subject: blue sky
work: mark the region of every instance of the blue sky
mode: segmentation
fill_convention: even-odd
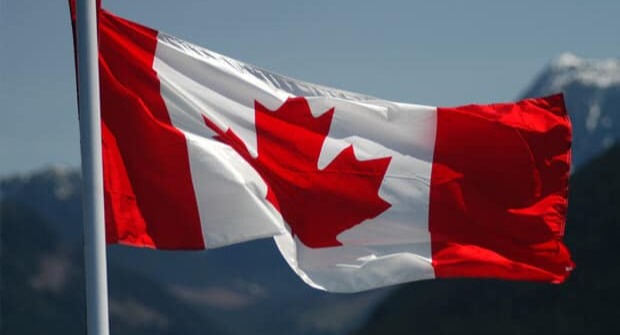
[[[620,0],[574,1],[569,0],[509,1],[494,0],[442,1],[311,1],[103,0],[104,6],[115,13],[235,58],[300,79],[399,101],[442,106],[510,100],[519,95],[548,61],[563,52],[570,51],[584,58],[620,57]],[[51,164],[79,165],[79,142],[71,34],[66,0],[0,0],[0,176],[27,171]]]

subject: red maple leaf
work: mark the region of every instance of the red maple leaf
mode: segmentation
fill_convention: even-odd
[[[243,141],[231,130],[224,131],[204,116],[205,124],[219,135],[215,137],[235,149],[260,175],[267,185],[268,191],[266,198],[281,214],[295,235],[306,245],[313,248],[337,246],[342,244],[336,239],[338,234],[355,226],[367,219],[373,218],[388,209],[391,205],[379,197],[378,192],[391,159],[390,157],[361,161],[356,158],[351,144],[345,149],[328,165],[323,169],[318,169],[318,161],[322,146],[329,131],[334,112],[334,107],[315,119],[311,112],[307,101],[304,97],[289,98],[277,111],[271,111],[255,100],[255,124],[257,136],[257,158],[252,157]]]

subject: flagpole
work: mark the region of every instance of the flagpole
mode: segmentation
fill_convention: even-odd
[[[100,115],[97,30],[97,7],[96,0],[76,0],[77,66],[79,122],[81,145],[82,190],[84,236],[84,249],[87,331],[87,335],[109,335],[107,280],[106,255],[103,189],[102,158]]]

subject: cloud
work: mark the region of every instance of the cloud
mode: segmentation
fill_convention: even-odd
[[[29,283],[32,288],[37,291],[45,291],[57,294],[61,293],[65,287],[73,270],[70,258],[66,254],[60,253],[51,254],[43,256],[39,261],[37,272],[29,279]]]
[[[155,310],[133,299],[126,299],[122,300],[121,299],[110,299],[109,309],[110,315],[115,317],[132,327],[142,327],[145,325],[153,326],[159,329],[166,329],[170,325],[170,321],[166,316]]]
[[[267,296],[266,290],[260,285],[240,280],[233,280],[232,287],[214,286],[196,288],[181,286],[171,286],[171,292],[177,297],[189,303],[231,310],[242,309],[255,303],[262,298]]]

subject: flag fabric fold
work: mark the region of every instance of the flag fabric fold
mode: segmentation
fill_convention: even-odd
[[[571,127],[561,95],[510,103],[446,108],[393,102],[296,80],[244,63],[100,10],[98,17],[106,228],[107,242],[162,249],[205,249],[271,236],[291,268],[310,286],[330,291],[353,292],[414,280],[448,277],[486,277],[506,279],[563,282],[574,265],[562,241],[566,216],[568,179],[570,168]]]

